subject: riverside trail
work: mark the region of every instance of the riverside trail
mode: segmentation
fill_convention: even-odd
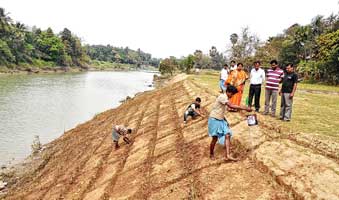
[[[50,143],[42,153],[45,161],[33,172],[24,176],[15,184],[10,187],[5,199],[152,199],[267,199],[339,199],[339,168],[337,155],[330,150],[314,148],[304,143],[299,142],[290,135],[281,134],[263,123],[252,130],[252,141],[248,134],[248,127],[242,114],[228,112],[227,117],[234,133],[233,152],[239,157],[241,161],[224,163],[222,158],[224,151],[223,147],[217,146],[215,154],[216,160],[210,160],[208,151],[210,139],[207,133],[207,118],[199,118],[195,120],[190,120],[186,126],[181,126],[184,110],[198,95],[202,100],[202,107],[209,111],[215,100],[216,93],[186,78],[182,78],[156,90],[143,93],[126,102],[117,108],[109,110],[98,115],[91,120],[68,131],[61,137]],[[124,124],[135,129],[130,146],[122,143],[121,148],[115,152],[111,138],[111,131],[113,124]]]

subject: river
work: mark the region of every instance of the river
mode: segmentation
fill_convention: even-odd
[[[31,75],[0,75],[0,166],[5,164],[14,163],[22,160],[31,153],[31,145],[35,135],[39,135],[41,143],[45,144],[57,138],[66,131],[85,121],[89,120],[99,113],[119,105],[119,101],[123,99],[127,96],[132,96],[138,92],[153,89],[148,85],[152,84],[153,73],[141,72],[85,72],[83,73],[57,74]]]

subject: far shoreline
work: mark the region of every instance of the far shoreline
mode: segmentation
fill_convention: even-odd
[[[145,67],[147,68],[106,68],[90,67],[86,68],[74,67],[56,67],[53,69],[50,68],[46,69],[40,69],[42,68],[36,69],[29,68],[25,69],[18,69],[1,71],[1,66],[0,69],[0,75],[24,75],[45,74],[61,74],[68,73],[89,72],[123,72],[142,71],[154,73],[159,73],[159,71],[155,68]]]

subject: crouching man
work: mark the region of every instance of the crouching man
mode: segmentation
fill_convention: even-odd
[[[194,102],[189,105],[185,111],[184,116],[184,124],[188,123],[187,122],[188,117],[190,116],[194,119],[198,116],[204,117],[205,116],[203,112],[200,107],[201,102],[201,98],[199,97],[197,97]]]
[[[115,149],[118,149],[120,147],[118,143],[121,136],[122,138],[123,136],[123,140],[124,140],[126,144],[130,144],[130,141],[128,137],[127,138],[127,134],[131,134],[132,133],[132,129],[128,128],[124,127],[126,126],[120,125],[115,125],[114,127],[113,125],[112,137],[113,141],[115,144]]]

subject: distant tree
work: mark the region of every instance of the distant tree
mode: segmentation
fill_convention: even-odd
[[[323,78],[329,82],[333,84],[338,85],[339,83],[339,30],[336,31],[331,33],[330,33],[322,35],[317,39],[317,43],[320,48],[317,56],[318,60],[318,63],[321,67],[323,74]]]
[[[169,57],[171,58],[167,58],[161,61],[159,66],[159,70],[161,74],[170,74],[172,76],[175,71],[178,67],[178,65],[176,61],[175,57]]]
[[[260,60],[263,66],[269,66],[270,61],[279,57],[280,52],[282,48],[282,44],[285,38],[282,36],[277,36],[275,37],[270,37],[265,43],[261,45],[257,48],[255,53],[254,60]]]
[[[211,58],[211,63],[210,67],[214,69],[220,69],[225,61],[225,59],[222,53],[218,52],[217,48],[214,46],[213,45],[209,51],[209,55]]]
[[[194,67],[197,68],[201,69],[203,67],[202,60],[203,56],[203,52],[200,50],[196,50],[194,53]]]
[[[11,28],[11,24],[12,20],[5,11],[6,10],[0,7],[0,38],[2,38],[6,36],[8,36],[9,33]]]
[[[236,33],[234,33],[230,35],[230,40],[232,44],[232,48],[237,42],[239,37],[238,36]]]
[[[189,55],[181,60],[180,65],[183,67],[181,67],[186,73],[190,73],[192,68],[194,67],[194,62],[195,58],[194,56],[190,54],[191,55]]]
[[[260,42],[258,38],[258,37],[253,34],[251,34],[248,27],[246,27],[242,29],[242,31],[240,37],[237,36],[239,35],[233,34],[230,36],[232,44],[231,55],[232,56],[230,56],[232,60],[236,60],[240,62],[242,62],[246,65],[252,64],[254,58],[253,57],[256,51],[259,47]]]

